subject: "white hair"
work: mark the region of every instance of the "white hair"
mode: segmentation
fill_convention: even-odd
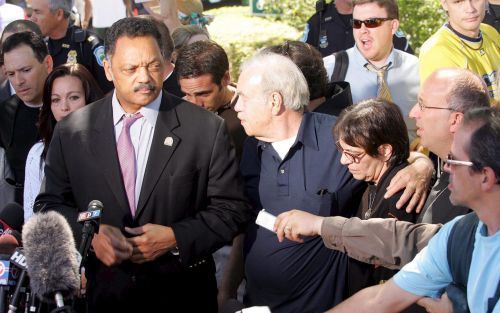
[[[261,76],[261,88],[263,96],[267,96],[273,92],[277,92],[282,96],[285,107],[294,111],[301,111],[309,102],[309,91],[306,79],[300,69],[289,58],[272,52],[260,51],[248,60],[243,63],[241,67],[241,73],[247,69],[258,69]]]

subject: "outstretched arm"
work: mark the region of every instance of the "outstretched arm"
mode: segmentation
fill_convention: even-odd
[[[386,219],[375,218],[367,220],[362,220],[358,218],[330,217],[322,217],[298,210],[292,210],[278,215],[275,224],[275,230],[280,241],[286,238],[298,242],[303,242],[302,236],[312,236],[321,235],[325,244],[328,248],[344,252],[353,258],[366,263],[381,265],[393,269],[399,269],[411,261],[418,252],[422,250],[442,226],[438,224],[415,224],[390,218]]]
[[[421,298],[421,297],[408,292],[396,285],[392,279],[382,285],[378,285],[363,289],[337,306],[324,313],[356,312],[361,313],[378,313],[376,312],[385,313],[399,312],[407,307]]]

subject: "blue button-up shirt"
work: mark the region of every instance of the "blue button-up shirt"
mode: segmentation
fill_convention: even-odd
[[[271,144],[250,137],[245,144],[241,165],[241,171],[245,179],[247,194],[256,209],[265,208],[270,214],[277,215],[291,209],[299,209],[318,215],[326,216],[339,215],[348,216],[355,212],[364,184],[354,180],[346,167],[341,165],[340,160],[341,155],[335,147],[332,134],[335,117],[316,113],[304,113],[296,140],[283,160],[278,155]],[[247,305],[269,305],[273,313],[288,312],[319,312],[329,308],[341,300],[344,286],[346,267],[346,257],[341,253],[328,249],[324,246],[320,237],[308,238],[301,244],[286,240],[280,244],[275,234],[257,225],[252,225],[247,233],[245,248],[246,255],[245,266],[247,281]]]

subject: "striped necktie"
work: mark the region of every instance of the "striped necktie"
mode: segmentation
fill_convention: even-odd
[[[133,123],[143,116],[140,112],[132,115],[127,114],[123,116],[123,126],[117,142],[117,151],[122,174],[125,189],[132,217],[134,217],[136,212],[135,197],[135,185],[137,172],[136,167],[135,151],[130,136],[130,128]]]

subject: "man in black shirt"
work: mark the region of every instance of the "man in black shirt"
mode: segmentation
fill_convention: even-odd
[[[317,4],[317,11],[308,21],[305,28],[303,41],[317,48],[324,57],[336,52],[349,49],[354,46],[353,32],[351,22],[353,9],[352,0],[336,0],[326,5],[325,0],[320,0]],[[402,31],[398,30],[393,36],[394,48],[413,54],[413,51]]]
[[[7,159],[14,174],[16,189],[16,202],[22,204],[25,163],[29,150],[38,139],[38,133],[36,125],[38,118],[39,109],[42,104],[43,87],[46,78],[52,69],[53,63],[42,37],[32,32],[22,32],[11,35],[2,45],[1,57],[4,61],[6,75],[16,94],[0,104],[0,146],[5,149]]]
[[[78,63],[84,65],[92,74],[104,92],[108,92],[113,88],[113,84],[107,79],[104,73],[103,63],[104,57],[104,46],[101,39],[94,34],[77,26],[71,25],[70,21],[70,17],[73,0],[55,1],[57,0],[32,0],[31,4],[33,11],[31,18],[40,28],[44,36],[48,37],[47,44],[49,52],[53,59],[55,67],[65,63]]]

